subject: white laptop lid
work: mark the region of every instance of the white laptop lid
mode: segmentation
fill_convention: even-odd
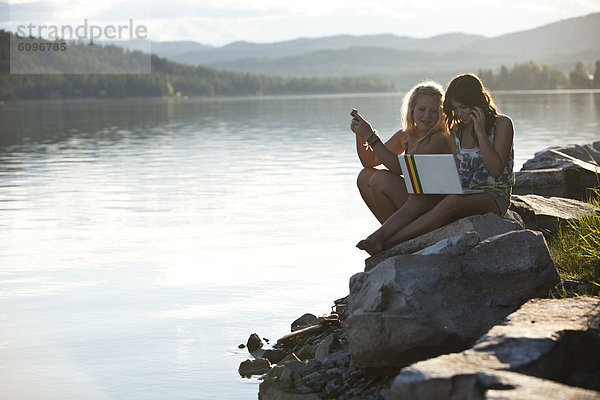
[[[454,157],[452,154],[409,154],[398,156],[408,193],[413,194],[460,194],[464,193],[460,181]]]

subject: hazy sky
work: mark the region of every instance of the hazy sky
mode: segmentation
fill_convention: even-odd
[[[476,33],[491,36],[533,28],[559,20],[600,11],[600,0],[456,0],[452,1],[392,0],[371,1],[365,0],[309,0],[289,2],[282,0],[140,0],[98,1],[56,0],[50,1],[14,0],[0,1],[0,25],[14,31],[17,24],[80,24],[84,19],[101,26],[132,20],[147,27],[148,37],[155,41],[190,40],[218,46],[240,40],[255,42],[273,42],[305,37],[317,37],[338,34],[367,34],[390,33],[402,36],[427,37],[450,32]]]

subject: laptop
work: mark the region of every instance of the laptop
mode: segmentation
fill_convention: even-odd
[[[458,173],[454,156],[451,154],[404,154],[399,156],[398,155],[404,178],[407,190],[409,194],[456,194],[479,193],[482,190],[463,190]]]

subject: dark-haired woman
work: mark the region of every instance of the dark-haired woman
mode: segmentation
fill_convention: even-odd
[[[479,192],[467,194],[454,194],[443,197],[423,195],[410,195],[405,204],[386,221],[377,231],[358,243],[357,247],[371,254],[375,254],[395,244],[423,234],[463,217],[491,212],[503,216],[508,208],[514,179],[513,166],[513,142],[514,130],[512,121],[508,116],[499,114],[491,96],[478,77],[473,74],[464,74],[453,79],[447,88],[443,105],[444,114],[451,131],[451,147],[456,159],[463,189]]]

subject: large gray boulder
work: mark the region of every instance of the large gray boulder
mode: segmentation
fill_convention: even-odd
[[[535,153],[534,157],[526,162],[521,170],[515,174],[515,184],[513,188],[513,194],[534,194],[546,196],[571,198],[585,201],[593,193],[589,188],[597,188],[599,184],[598,177],[600,161],[600,140],[591,144],[583,145],[570,145],[559,147],[551,147]]]
[[[436,358],[414,364],[404,369],[395,379],[386,396],[386,400],[488,399],[543,400],[554,398],[579,400],[600,399],[600,325],[600,299],[591,296],[557,300],[551,299],[537,299],[527,302],[522,308],[494,327],[477,341],[474,347],[461,353],[443,355]]]
[[[593,212],[600,213],[600,209],[593,207],[588,203],[573,199],[557,197],[553,197],[534,195],[512,195],[510,209],[520,215],[527,229],[542,231],[547,237],[558,233],[559,227],[563,229],[568,228],[569,224],[581,216]]]
[[[513,312],[529,299],[546,292],[560,281],[542,233],[527,230],[507,232],[480,242],[478,232],[468,232],[412,254],[393,256],[381,262],[369,271],[354,275],[350,281],[348,338],[352,359],[355,365],[377,372],[385,372],[445,353],[461,351],[469,347],[498,321]]]

